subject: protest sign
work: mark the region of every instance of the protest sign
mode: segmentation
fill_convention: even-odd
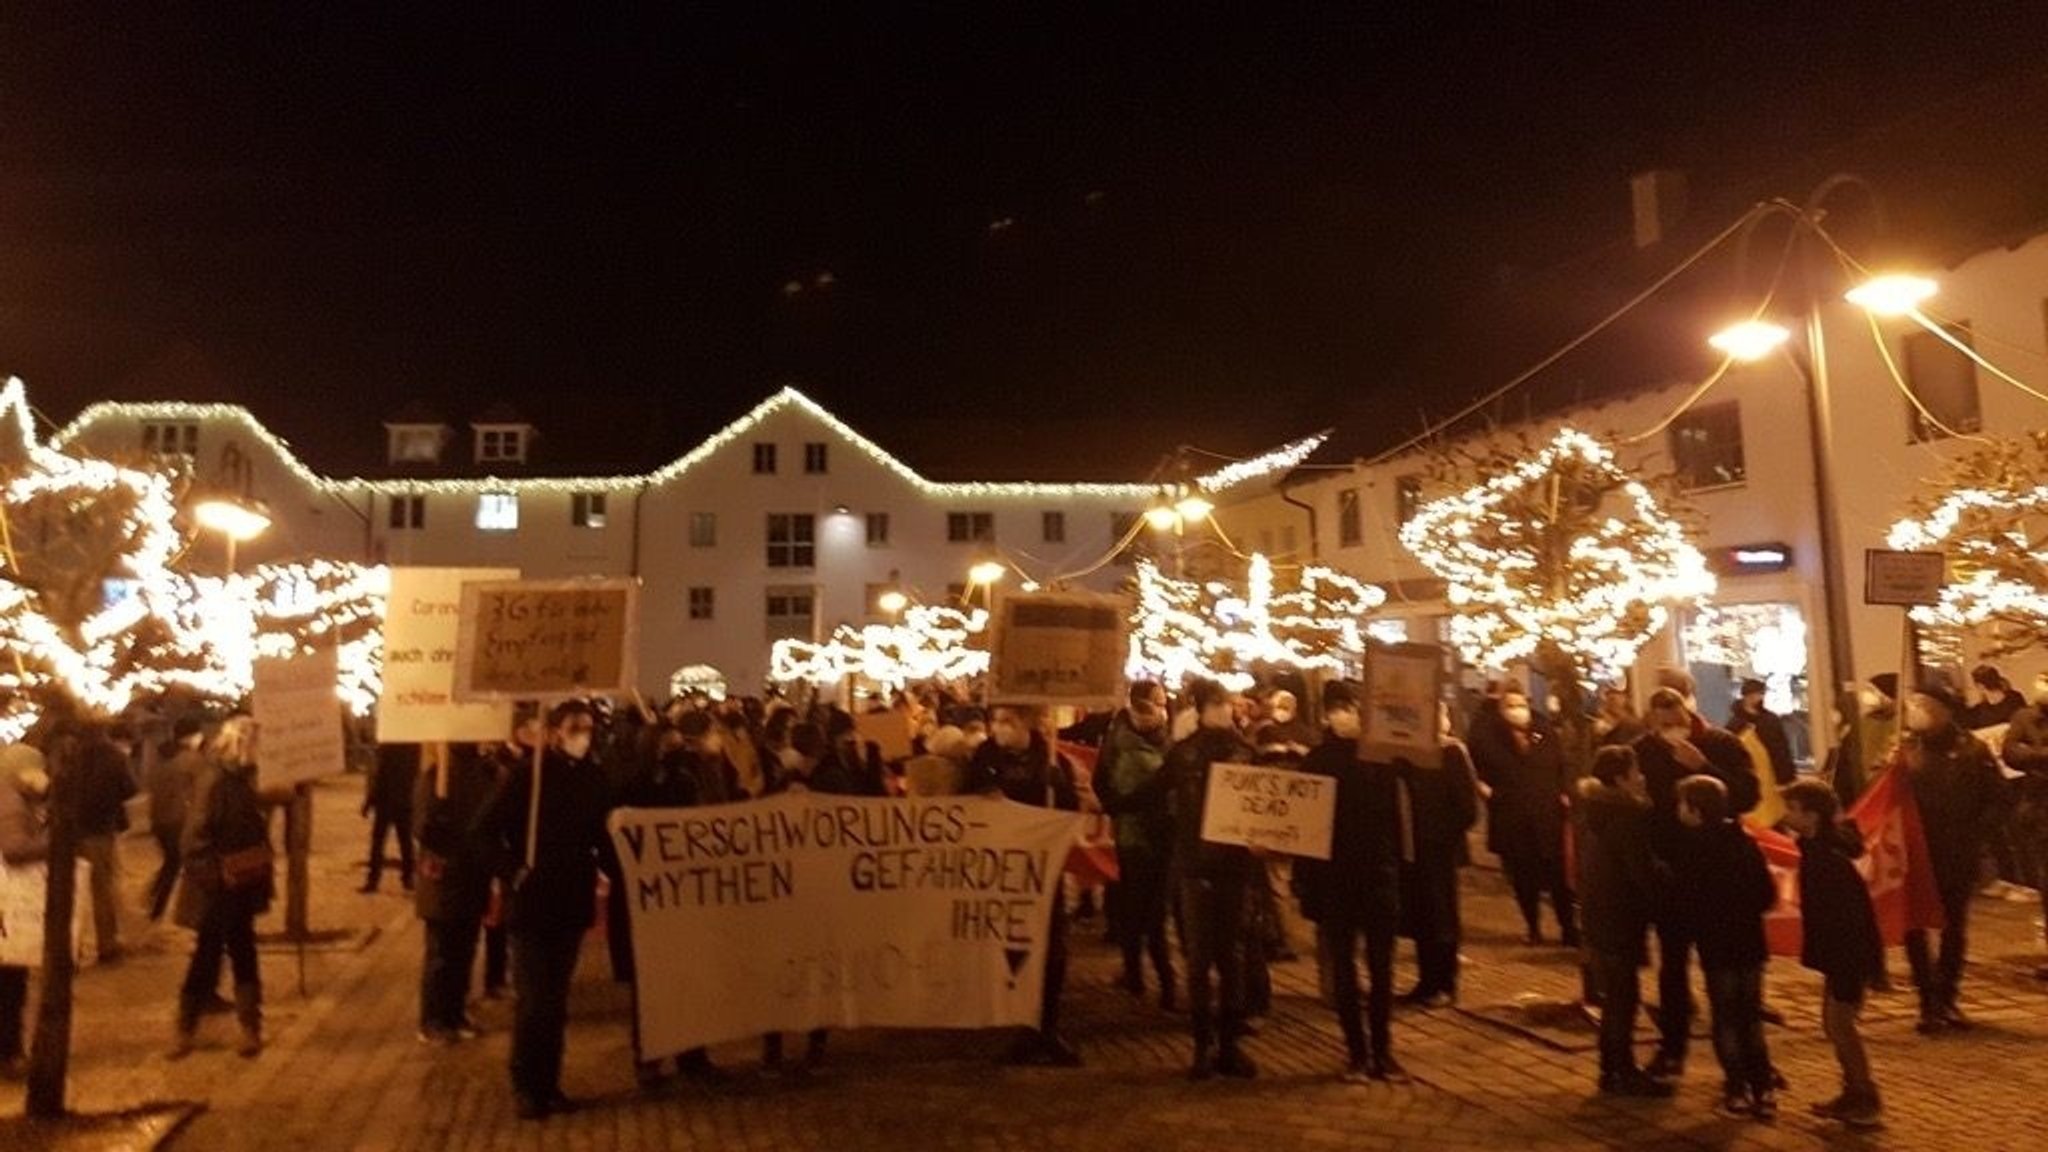
[[[886,763],[902,760],[912,755],[912,735],[905,713],[892,710],[881,712],[867,712],[854,715],[854,720],[859,740],[876,745],[881,759]]]
[[[1122,598],[1101,594],[1071,593],[1031,593],[1003,597],[998,603],[991,639],[991,660],[988,681],[989,700],[999,703],[1109,707],[1120,703],[1124,664],[1128,653],[1128,607]]]
[[[1439,707],[1443,663],[1440,649],[1433,645],[1412,643],[1390,644],[1371,643],[1365,663],[1361,720],[1363,730],[1358,754],[1364,759],[1384,763],[1403,758],[1421,767],[1438,767],[1441,762]]]
[[[42,966],[45,941],[45,907],[48,871],[45,861],[0,867],[0,965],[38,968]],[[75,901],[70,950],[75,958],[79,953],[85,920],[86,899]],[[76,893],[89,893],[90,865],[80,859],[76,864]]]
[[[692,809],[620,809],[609,820],[623,871],[639,985],[637,1009],[643,1059],[776,1031],[871,1027],[986,1027],[1037,1024],[1053,900],[1081,819],[1077,814],[978,797],[902,800],[789,793],[757,801]]]
[[[1268,849],[1298,856],[1329,860],[1337,783],[1329,777],[1289,769],[1220,762],[1210,766],[1200,834],[1205,841]]]
[[[517,579],[517,570],[474,568],[395,568],[391,570],[387,613],[383,631],[382,689],[377,710],[377,740],[386,743],[504,740],[513,726],[510,706],[496,703],[458,703],[453,696],[462,591],[465,582]]]
[[[335,649],[327,646],[307,655],[256,661],[251,711],[260,731],[260,785],[265,788],[288,786],[342,772],[347,767],[342,706],[336,692],[337,660]]]
[[[624,694],[634,689],[633,665],[638,589],[637,579],[465,583],[462,593],[455,680],[456,700],[542,700],[589,695]]]

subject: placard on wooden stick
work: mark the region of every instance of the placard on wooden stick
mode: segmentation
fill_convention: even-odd
[[[1359,751],[1360,758],[1383,763],[1403,758],[1421,767],[1437,767],[1441,762],[1439,715],[1443,669],[1442,651],[1435,645],[1415,643],[1384,644],[1370,643],[1366,654],[1361,712],[1362,732]]]
[[[1128,652],[1128,606],[1123,598],[1105,593],[1021,593],[998,599],[992,630],[988,693],[991,702],[1042,705],[1067,705],[1084,708],[1113,706],[1121,701],[1124,665]]]
[[[580,696],[625,694],[633,690],[639,584],[635,579],[481,582],[463,584],[454,697],[464,701],[540,701]]]

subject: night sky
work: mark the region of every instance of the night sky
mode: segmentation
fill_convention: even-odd
[[[1323,13],[1245,4],[1257,18],[1206,18],[1194,7],[978,3],[774,5],[390,5],[195,6],[190,15],[78,4],[0,11],[0,371],[22,375],[53,419],[97,398],[235,399],[333,470],[370,463],[392,410],[421,398],[459,424],[491,401],[510,401],[540,423],[556,460],[637,466],[669,457],[787,382],[936,474],[1031,470],[993,425],[1087,447],[1051,470],[1135,478],[1172,443],[1242,452],[1344,418],[1443,344],[1482,339],[1470,303],[1489,284],[1625,234],[1629,172],[1676,165],[1701,186],[1741,186],[1931,99],[2034,63],[2048,35],[2048,6],[1788,2],[1592,5],[1326,5]],[[1449,409],[1460,397],[1452,384],[1403,405]]]

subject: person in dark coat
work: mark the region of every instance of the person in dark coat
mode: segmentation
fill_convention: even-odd
[[[179,1058],[193,1050],[199,1018],[216,993],[224,954],[233,969],[236,1017],[242,1035],[236,1053],[251,1058],[262,1051],[261,981],[253,927],[255,918],[268,908],[275,895],[274,870],[266,868],[243,871],[238,864],[252,855],[268,856],[268,817],[255,789],[257,766],[256,728],[252,718],[240,714],[225,721],[215,738],[209,767],[196,789],[181,848],[183,874],[174,911],[175,922],[198,933],[181,991],[170,1057]]]
[[[1969,705],[1958,718],[1964,728],[1978,730],[2008,723],[2019,710],[2027,703],[2005,678],[1998,668],[1989,664],[1979,664],[1971,670],[1971,681],[1978,695],[1977,701]]]
[[[1714,776],[1696,775],[1681,780],[1677,788],[1682,849],[1673,863],[1673,897],[1693,909],[1696,942],[1709,997],[1714,1048],[1724,1073],[1724,1106],[1730,1113],[1744,1113],[1767,1120],[1775,1116],[1774,1074],[1764,1037],[1761,1017],[1763,970],[1768,958],[1763,925],[1764,914],[1777,904],[1776,886],[1759,846],[1728,811],[1726,787]]]
[[[1839,819],[1838,799],[1829,785],[1802,779],[1782,791],[1786,825],[1797,837],[1800,850],[1799,893],[1803,933],[1801,964],[1823,975],[1822,1024],[1842,1070],[1843,1090],[1835,1099],[1813,1105],[1814,1114],[1862,1128],[1879,1124],[1882,1106],[1856,1022],[1869,986],[1884,973],[1883,945],[1869,891],[1854,862],[1865,850],[1855,823]]]
[[[120,871],[116,840],[130,826],[125,803],[139,791],[131,771],[126,730],[89,726],[78,742],[75,759],[67,774],[71,779],[56,783],[60,802],[66,802],[75,822],[77,855],[89,863],[96,960],[107,966],[119,962],[125,952],[119,938],[118,896]]]
[[[1759,783],[1748,753],[1736,736],[1707,724],[1691,705],[1691,697],[1677,688],[1664,686],[1651,695],[1646,717],[1650,731],[1633,745],[1651,803],[1651,849],[1668,868],[1681,849],[1677,797],[1677,782],[1694,774],[1708,774],[1720,780],[1728,791],[1730,812],[1737,815],[1754,809],[1760,797]],[[1675,900],[1659,910],[1655,923],[1659,956],[1657,1023],[1660,1035],[1659,1051],[1648,1070],[1654,1077],[1673,1077],[1682,1073],[1687,1053],[1694,1003],[1691,990],[1690,960],[1695,944],[1690,910]],[[1691,682],[1681,674],[1666,670],[1666,678]]]
[[[492,880],[491,862],[468,833],[496,788],[497,775],[487,749],[470,744],[452,744],[441,749],[433,769],[416,774],[412,833],[418,848],[415,895],[415,910],[425,927],[425,954],[422,971],[419,1036],[423,1042],[442,1045],[476,1037],[477,1029],[466,1013],[469,980]]]
[[[147,782],[151,832],[159,844],[161,863],[150,887],[149,919],[160,920],[169,907],[181,865],[181,841],[194,790],[206,767],[203,726],[198,715],[182,716],[174,723],[171,746],[163,749],[149,773]]]
[[[1749,678],[1740,682],[1740,695],[1730,715],[1726,730],[1739,738],[1746,730],[1755,729],[1758,740],[1768,754],[1770,770],[1776,783],[1782,786],[1796,778],[1797,772],[1789,738],[1782,718],[1765,706],[1766,684],[1761,679]]]
[[[976,750],[967,768],[968,790],[977,794],[999,794],[1016,803],[1071,812],[1080,811],[1081,803],[1074,765],[1052,749],[1044,723],[1044,715],[1037,707],[999,703],[991,709],[990,738]],[[1062,899],[1054,898],[1049,931],[1039,1028],[1021,1036],[1008,1053],[1007,1062],[1064,1067],[1080,1066],[1081,1058],[1059,1031],[1060,1006],[1067,966],[1067,917]]]
[[[560,1090],[560,1078],[570,987],[582,938],[596,917],[595,890],[599,857],[607,837],[608,792],[601,772],[591,756],[595,727],[593,710],[582,700],[559,703],[549,712],[539,780],[538,822],[529,827],[529,812],[534,806],[535,768],[531,761],[514,766],[480,815],[476,832],[507,887],[508,931],[516,999],[509,1069],[519,1117],[538,1120],[578,1106]]]
[[[1166,932],[1173,827],[1163,771],[1166,749],[1166,698],[1161,684],[1143,680],[1130,684],[1127,707],[1114,715],[1104,735],[1093,780],[1096,796],[1113,821],[1119,877],[1108,889],[1112,923],[1123,958],[1123,987],[1135,997],[1144,994],[1141,958],[1148,953],[1157,979],[1161,1006],[1172,1011],[1176,1002],[1176,983]]]
[[[1407,1081],[1409,1077],[1391,1050],[1392,958],[1400,920],[1399,896],[1401,868],[1413,858],[1414,835],[1404,774],[1408,765],[1362,760],[1358,744],[1361,728],[1358,702],[1344,685],[1332,685],[1323,702],[1327,732],[1302,764],[1300,771],[1329,780],[1336,790],[1329,859],[1297,858],[1294,867],[1294,882],[1304,917],[1316,923],[1320,950],[1331,966],[1335,1008],[1347,1048],[1346,1081]],[[1365,1022],[1361,1020],[1357,960],[1361,939],[1365,949],[1369,984]]]
[[[1465,745],[1445,735],[1439,767],[1409,766],[1403,771],[1413,809],[1414,859],[1402,865],[1400,902],[1403,933],[1415,942],[1418,974],[1416,986],[1398,998],[1403,1002],[1427,1008],[1444,1008],[1455,1002],[1461,929],[1459,901],[1459,869],[1468,859],[1467,834],[1477,819],[1477,780]]]
[[[1551,896],[1562,942],[1570,948],[1579,942],[1573,894],[1563,867],[1567,777],[1562,748],[1548,719],[1534,714],[1524,693],[1512,687],[1501,692],[1498,708],[1481,712],[1469,731],[1469,748],[1488,803],[1487,848],[1499,857],[1525,922],[1527,943],[1541,943],[1540,901],[1546,892]]]
[[[2022,774],[2014,783],[2019,802],[2013,820],[2016,848],[2021,855],[2023,874],[2038,892],[2045,933],[2048,933],[2048,675],[2041,675],[2033,681],[2034,702],[2013,714],[2001,751],[2007,767]],[[2035,970],[2037,978],[2048,980],[2048,965]]]
[[[1573,812],[1578,844],[1580,909],[1592,975],[1601,997],[1598,1089],[1604,1094],[1645,1097],[1671,1096],[1673,1087],[1652,1078],[1636,1066],[1633,1049],[1634,1028],[1640,1002],[1638,970],[1647,964],[1647,935],[1653,912],[1662,899],[1668,873],[1649,848],[1650,803],[1643,777],[1631,746],[1606,746],[1596,752],[1591,776],[1579,782]]]
[[[1257,751],[1239,734],[1234,721],[1233,694],[1219,683],[1207,679],[1194,681],[1188,695],[1198,723],[1193,733],[1170,747],[1163,770],[1171,803],[1175,862],[1194,1047],[1190,1077],[1199,1080],[1218,1074],[1242,1078],[1256,1077],[1256,1066],[1240,1047],[1245,1032],[1244,923],[1249,884],[1263,877],[1263,864],[1242,846],[1206,842],[1201,835],[1210,772],[1216,763],[1252,763]]]
[[[1920,1002],[1919,1030],[1926,1034],[1970,1025],[1957,1003],[1967,944],[1968,917],[1986,839],[2002,818],[2003,778],[1987,745],[1957,724],[1962,704],[1946,686],[1931,684],[1909,695],[1905,704],[1906,733],[1893,753],[1891,769],[1901,771],[1918,807],[1926,843],[1944,915],[1938,958],[1930,951],[1928,931],[1909,931],[1906,948]]]
[[[414,789],[419,771],[422,746],[415,744],[379,744],[373,768],[367,780],[361,815],[373,819],[366,876],[361,892],[372,893],[378,890],[385,861],[384,846],[387,833],[395,836],[400,856],[400,874],[402,889],[413,891],[415,863],[412,833]]]

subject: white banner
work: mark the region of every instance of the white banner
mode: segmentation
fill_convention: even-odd
[[[508,739],[512,725],[512,705],[495,703],[459,704],[453,699],[463,583],[517,579],[517,569],[393,567],[390,574],[382,666],[383,687],[377,710],[377,741],[384,743],[422,743],[444,741],[487,741]]]
[[[1337,782],[1329,777],[1295,770],[1234,763],[1216,763],[1210,767],[1201,834],[1205,841],[1268,849],[1286,854],[1327,860],[1330,855]]]
[[[44,861],[9,866],[0,865],[0,965],[40,968],[43,963],[45,908],[48,871]],[[90,865],[82,859],[76,862],[76,883],[71,940],[73,958],[79,955],[85,922],[85,913],[90,901]]]
[[[336,692],[337,660],[335,650],[330,647],[290,658],[258,660],[255,664],[251,711],[260,731],[259,755],[261,788],[283,787],[340,773],[347,768],[342,705]]]
[[[638,1013],[643,1055],[649,1058],[774,1031],[874,1027],[982,1027],[1037,1024],[1053,898],[1081,824],[1080,815],[985,798],[875,799],[796,793],[746,803],[689,809],[621,809],[611,814],[611,831],[623,866],[639,980]]]

